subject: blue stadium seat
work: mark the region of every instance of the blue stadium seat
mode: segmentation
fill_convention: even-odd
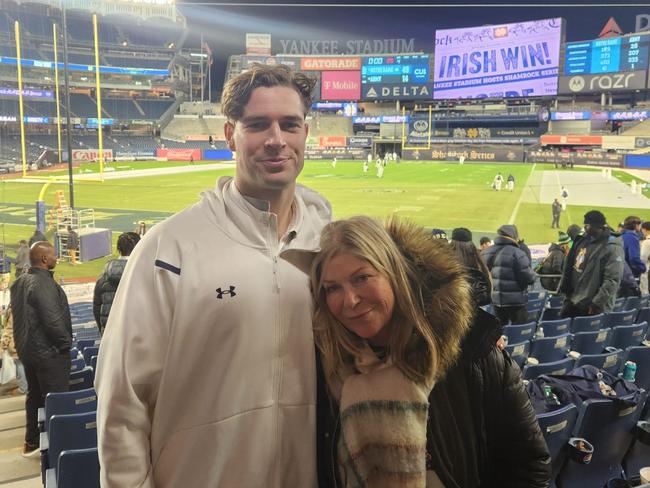
[[[641,307],[641,297],[631,296],[627,297],[625,301],[623,310],[636,310],[638,311]]]
[[[603,326],[605,315],[603,314],[597,314],[599,315],[587,316],[582,316],[574,317],[572,321],[571,328],[571,333],[584,332],[595,331],[600,330]]]
[[[42,424],[40,429],[44,432],[48,430],[50,418],[54,415],[70,414],[75,413],[82,413],[96,410],[97,404],[97,396],[94,387],[82,390],[64,392],[48,393],[45,400],[45,407],[39,413],[39,420]]]
[[[541,363],[546,363],[558,361],[565,358],[570,348],[571,335],[567,333],[559,336],[538,338],[531,340],[530,356],[536,359]]]
[[[640,303],[639,308],[645,308],[650,306],[650,296],[649,294],[645,294],[640,297]]]
[[[79,371],[73,372],[70,374],[69,387],[70,391],[76,391],[91,388],[93,387],[94,373],[93,369],[87,366],[83,369]]]
[[[505,351],[509,354],[513,361],[517,363],[521,369],[529,355],[530,347],[530,341],[524,341],[520,343],[510,343],[506,346]]]
[[[574,334],[571,347],[571,350],[579,352],[581,354],[601,354],[610,344],[612,332],[611,329],[602,329],[598,331],[588,332],[579,332]]]
[[[95,371],[96,374],[97,368],[97,364],[98,356],[94,355],[96,356],[92,356],[90,364],[91,368]]]
[[[99,349],[98,347],[87,347],[83,352],[84,360],[87,362],[85,363],[90,365],[91,358],[98,355]]]
[[[82,339],[77,341],[77,348],[83,353],[84,350],[89,347],[98,347],[101,341],[101,339]]]
[[[561,307],[551,307],[547,308],[544,308],[541,319],[543,321],[548,321],[557,320],[561,318]]]
[[[575,366],[575,368],[586,365],[592,365],[601,369],[605,370],[611,374],[615,375],[618,373],[623,356],[623,350],[614,350],[616,351],[601,353],[603,354],[581,355],[578,359]]]
[[[542,329],[545,337],[551,337],[560,335],[570,332],[571,318],[563,318],[565,319],[549,320],[544,320],[538,324]]]
[[[585,401],[580,408],[573,436],[584,438],[593,445],[594,449],[591,463],[587,465],[581,464],[571,461],[566,462],[559,474],[557,480],[557,485],[563,488],[595,488],[602,487],[612,478],[621,477],[621,463],[633,439],[633,430],[640,416],[647,394],[643,391],[641,400],[636,405],[627,407],[608,399],[590,399]],[[635,395],[631,394],[621,398],[630,400]]]
[[[615,302],[613,310],[615,312],[619,312],[625,310],[624,307],[626,299],[627,298],[622,297],[616,299]]]
[[[77,449],[97,448],[97,438],[96,415],[95,411],[83,413],[66,415],[56,415],[51,418],[48,439],[47,460],[48,464],[48,468],[46,472],[46,487],[51,486],[56,486],[59,456],[63,451]]]
[[[632,477],[638,474],[640,470],[650,464],[650,443],[645,439],[641,440],[638,435],[639,432],[642,428],[647,431],[648,427],[648,417],[643,421],[643,413],[640,421],[637,425],[637,429],[635,431],[636,437],[634,442],[626,454],[623,460],[623,468],[628,478]],[[645,426],[641,427],[640,423],[645,422]]]
[[[642,307],[640,308],[636,318],[636,323],[645,322],[643,321],[650,323],[650,307],[645,306],[647,307]]]
[[[631,346],[639,346],[645,338],[648,327],[646,321],[641,323],[625,326],[617,326],[612,329],[612,338],[610,344],[613,347],[624,349]]]
[[[578,414],[578,410],[575,404],[569,404],[559,409],[551,412],[537,414],[537,418],[540,428],[545,439],[551,456],[552,464],[552,470],[551,479],[554,480],[566,460],[568,452],[568,442],[574,429]]]
[[[565,295],[551,295],[548,300],[548,303],[550,307],[554,308],[561,307],[565,299]]]
[[[57,483],[56,488],[100,488],[100,468],[97,448],[63,450],[59,456],[58,464]]]
[[[82,370],[86,365],[86,364],[83,358],[78,358],[76,359],[72,359],[71,362],[71,372],[74,372]]]
[[[529,300],[527,304],[528,317],[528,321],[532,321],[537,322],[539,319],[544,309],[545,303],[545,299],[538,299],[536,300]]]
[[[632,325],[636,318],[637,314],[637,310],[624,310],[622,311],[606,313],[605,318],[604,327],[612,327],[624,325]]]
[[[537,290],[535,291],[529,291],[527,297],[528,295],[528,299],[529,303],[533,300],[541,300],[545,301],[547,293],[546,290]]]
[[[527,364],[523,367],[522,375],[524,380],[533,379],[540,375],[562,375],[566,374],[573,369],[576,360],[572,358],[566,358],[558,361],[547,363],[541,363],[537,365]]]
[[[637,367],[635,378],[635,383],[638,387],[650,392],[650,347],[644,346],[633,346],[626,349],[622,359],[620,372],[623,372],[625,361],[632,361],[636,363]]]
[[[72,347],[70,350],[70,355],[71,359],[77,359],[78,355],[79,355],[79,351],[76,347]]]
[[[503,334],[508,337],[508,342],[517,343],[524,342],[522,341],[530,340],[534,337],[537,326],[536,322],[528,322],[530,323],[515,325],[507,325],[503,327]]]

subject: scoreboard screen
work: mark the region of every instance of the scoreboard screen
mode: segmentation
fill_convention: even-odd
[[[382,56],[364,57],[362,63],[362,84],[389,84],[393,85],[402,84],[424,84],[428,82],[429,78],[429,55],[397,55],[393,56]]]
[[[615,72],[635,71],[646,70],[648,66],[648,60],[650,53],[650,34],[622,37],[581,42],[567,43],[565,53],[565,75],[610,73]]]

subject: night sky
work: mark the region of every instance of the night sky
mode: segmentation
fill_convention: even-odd
[[[505,2],[489,2],[476,2],[474,6],[461,5],[456,1],[445,2],[445,6],[433,7],[424,6],[427,2],[405,2],[411,7],[379,0],[372,2],[356,2],[355,6],[364,3],[364,7],[350,7],[339,5],[344,2],[325,2],[301,1],[312,6],[297,6],[295,0],[279,3],[257,2],[264,6],[254,6],[247,2],[237,2],[238,6],[227,6],[208,3],[177,2],[180,11],[186,16],[192,35],[186,44],[198,46],[198,34],[202,33],[213,51],[215,58],[213,69],[213,86],[218,90],[223,82],[227,58],[231,55],[245,53],[245,32],[270,33],[272,37],[273,54],[279,54],[282,46],[279,40],[338,40],[341,47],[349,40],[370,39],[415,38],[415,50],[432,53],[434,30],[441,29],[496,24],[556,17],[566,19],[566,42],[595,39],[610,17],[614,17],[624,33],[634,32],[636,16],[640,14],[650,15],[650,5],[646,2],[607,3],[595,1],[569,2],[572,6],[559,6],[557,1],[541,3],[510,3],[504,7]]]

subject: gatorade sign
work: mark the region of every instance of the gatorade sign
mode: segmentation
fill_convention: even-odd
[[[306,57],[301,58],[300,69],[304,71],[352,71],[361,69],[361,57]]]

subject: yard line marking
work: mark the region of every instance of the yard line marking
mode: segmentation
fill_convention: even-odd
[[[511,225],[514,224],[516,217],[523,199],[525,192],[529,189],[528,183],[536,167],[536,163],[533,163],[533,166],[526,181],[511,215],[508,223]]]

